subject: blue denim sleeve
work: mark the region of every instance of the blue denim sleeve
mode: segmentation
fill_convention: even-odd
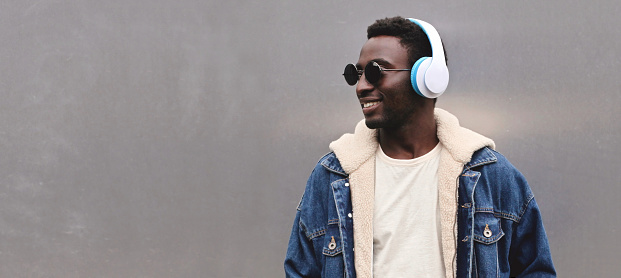
[[[301,212],[298,208],[294,222],[289,242],[286,256],[284,266],[286,277],[320,277],[321,270],[316,260],[315,254],[312,242],[307,238],[304,229],[304,225],[301,219]]]
[[[312,223],[313,219],[318,216],[310,207],[316,202],[317,198],[321,199],[322,194],[321,190],[317,190],[315,184],[325,184],[322,173],[323,169],[318,163],[312,172],[307,182],[304,193],[297,208],[296,214],[291,233],[284,265],[286,277],[321,277],[321,266],[312,238],[314,228],[307,225]],[[307,223],[304,221],[312,221]],[[311,237],[307,236],[311,233]]]
[[[538,206],[533,197],[524,211],[520,221],[516,226],[513,232],[512,247],[510,253],[511,277],[556,277],[556,273],[554,267],[547,238]]]

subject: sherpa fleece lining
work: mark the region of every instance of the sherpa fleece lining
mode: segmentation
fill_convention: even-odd
[[[364,119],[357,124],[354,134],[345,134],[340,138],[330,144],[330,148],[335,154],[344,170],[349,176],[353,212],[354,236],[354,258],[357,278],[371,278],[373,274],[373,224],[375,169],[375,154],[378,146],[377,131],[366,127]],[[444,147],[441,154],[438,174],[439,178],[438,184],[443,257],[446,271],[446,277],[455,277],[454,267],[456,248],[456,242],[457,184],[464,165],[469,162],[474,152],[486,146],[494,149],[495,145],[492,140],[470,130],[460,126],[457,118],[443,109],[436,108],[434,112],[437,128],[437,135]]]

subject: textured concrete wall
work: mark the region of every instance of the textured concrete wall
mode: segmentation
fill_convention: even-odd
[[[282,277],[282,263],[297,204],[310,171],[318,159],[329,150],[327,145],[363,118],[353,92],[340,75],[345,64],[356,61],[369,24],[378,18],[397,15],[420,18],[434,24],[442,36],[448,53],[451,81],[448,91],[439,100],[437,105],[456,114],[464,125],[496,140],[498,148],[528,177],[542,211],[560,277],[609,277],[617,275],[621,216],[619,212],[621,153],[620,103],[621,5],[614,1],[389,1],[364,3],[348,1],[137,1],[1,0],[0,9],[0,277]]]

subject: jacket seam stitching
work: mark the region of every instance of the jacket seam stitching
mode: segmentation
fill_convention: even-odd
[[[490,157],[482,159],[476,161],[472,161],[467,165],[466,165],[464,170],[469,170],[472,168],[480,166],[497,162],[498,160],[497,158],[493,153],[488,147],[484,147],[483,149],[488,152]]]
[[[347,176],[347,175],[344,171],[340,171],[336,169],[334,169],[328,166],[325,162],[328,161],[330,156],[335,154],[333,153],[335,152],[330,152],[323,156],[319,161],[320,164],[329,171],[331,172],[345,176]],[[338,162],[338,159],[337,160]]]
[[[528,199],[523,206],[521,211],[520,212],[519,218],[521,219],[521,218],[524,214],[530,205],[531,201],[534,199],[534,195],[531,193]],[[519,223],[519,219],[517,222]]]
[[[475,213],[479,212],[484,213],[491,213],[496,217],[498,217],[514,221],[515,222],[519,223],[520,219],[521,219],[521,215],[519,216],[514,214],[498,211],[496,211],[492,208],[475,208]]]
[[[326,229],[322,229],[322,230],[317,231],[310,234],[307,234],[308,239],[311,240],[315,238],[320,236],[325,235]]]
[[[343,261],[344,271],[345,277],[347,273],[347,255],[345,251],[344,253],[345,240],[342,229],[341,224],[340,226],[341,220],[341,213],[339,210],[339,202],[337,201],[337,197],[335,193],[335,184],[338,182],[343,181],[347,182],[346,178],[342,179],[339,179],[332,182],[331,183],[331,189],[332,189],[335,207],[337,214],[338,219],[337,220],[339,235],[341,244],[340,248],[340,252],[342,252],[343,256],[342,255]],[[331,220],[328,220],[329,225]],[[324,251],[325,253],[325,249],[324,247]],[[335,255],[338,254],[337,252]]]
[[[343,172],[331,168],[322,161],[321,164],[321,165],[329,171],[343,176],[347,176],[347,174]]]

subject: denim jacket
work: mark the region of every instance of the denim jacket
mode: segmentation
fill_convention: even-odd
[[[438,124],[438,137],[448,151],[440,168],[460,167],[456,170],[438,170],[449,177],[439,178],[439,193],[445,193],[444,211],[455,212],[444,226],[443,241],[443,253],[448,277],[554,277],[555,273],[539,210],[525,179],[503,156],[493,150],[494,145],[492,141],[459,126],[456,118],[445,111],[436,108],[436,120]],[[285,270],[287,277],[372,277],[372,227],[373,191],[373,180],[374,160],[367,147],[372,150],[377,147],[375,133],[358,124],[354,136],[344,136],[331,145],[333,151],[321,158],[309,178],[302,198],[298,206],[285,261]]]

